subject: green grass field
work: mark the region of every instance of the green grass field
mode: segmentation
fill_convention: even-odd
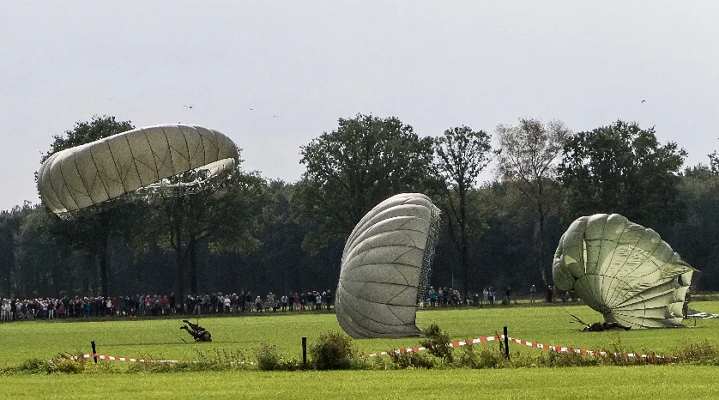
[[[12,374],[0,377],[5,384],[0,397],[9,399],[64,398],[170,398],[174,399],[227,398],[372,398],[631,398],[719,398],[719,383],[716,379],[716,367],[679,365],[620,367],[524,368],[490,370],[416,370],[394,371],[280,372],[245,371],[158,373],[125,373],[127,364],[101,360],[107,368],[79,375],[67,374],[36,375]],[[333,314],[293,314],[201,318],[198,322],[212,332],[213,343],[189,343],[189,335],[179,329],[181,318],[162,318],[138,320],[66,321],[30,321],[0,324],[0,366],[15,366],[31,358],[50,359],[60,353],[90,353],[90,341],[96,341],[99,354],[124,357],[195,361],[199,353],[242,350],[251,358],[253,349],[263,343],[277,345],[284,356],[301,358],[301,337],[307,337],[310,345],[321,332],[341,331]],[[611,349],[618,346],[627,350],[670,355],[687,344],[706,341],[719,347],[719,319],[687,322],[689,329],[638,330],[582,333],[570,313],[587,322],[599,321],[601,316],[585,306],[540,305],[487,308],[422,310],[416,319],[420,328],[436,322],[457,341],[502,333],[502,326],[508,326],[510,336],[544,344],[593,349]],[[419,339],[392,339],[354,340],[355,346],[364,353],[419,345]],[[719,301],[693,302],[695,308],[711,313],[719,313]],[[511,344],[512,353],[537,354],[544,351]],[[493,342],[480,346],[497,346]]]

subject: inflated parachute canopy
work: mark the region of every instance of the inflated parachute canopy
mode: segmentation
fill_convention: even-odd
[[[415,325],[418,298],[423,299],[429,281],[430,267],[436,243],[439,223],[439,210],[426,195],[415,193],[394,195],[373,208],[356,226],[347,241],[343,253],[340,276],[335,302],[337,318],[341,327],[353,338],[402,337],[420,336],[421,332]]]
[[[232,167],[238,163],[238,153],[236,145],[227,137],[220,132],[199,126],[183,125],[159,125],[132,130],[58,152],[50,156],[42,165],[38,174],[38,189],[43,203],[56,214],[65,215],[90,207],[152,185],[158,185],[168,178],[194,170],[205,170],[211,175]]]
[[[677,253],[652,230],[631,222],[619,214],[597,214],[576,219],[561,238],[555,254],[552,269],[555,286],[560,290],[573,291],[593,309],[603,314],[606,323],[616,323],[625,327],[646,328],[682,326],[682,309],[695,269],[683,261]]]

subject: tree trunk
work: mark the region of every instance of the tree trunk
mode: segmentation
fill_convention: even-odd
[[[469,272],[468,247],[467,245],[466,228],[467,223],[466,218],[466,190],[460,181],[459,189],[460,225],[460,244],[461,262],[463,273],[463,299],[467,299],[468,292]]]
[[[9,297],[13,297],[11,273],[15,268],[15,259],[14,252],[10,252],[8,259],[8,269],[4,275],[4,281],[6,285],[7,295]]]
[[[182,226],[181,217],[176,217],[173,228],[175,232],[174,236],[176,256],[176,273],[177,297],[181,306],[182,312],[185,297],[184,294],[184,272],[185,274],[182,240]]]
[[[188,244],[188,249],[190,260],[190,275],[191,293],[195,294],[199,293],[198,290],[198,275],[197,262],[196,249],[197,241],[194,234],[190,234]]]
[[[103,228],[99,257],[100,270],[101,288],[101,296],[104,297],[109,296],[108,269],[108,242],[109,242],[107,233]],[[103,226],[104,229],[104,223]]]
[[[542,201],[544,197],[544,187],[542,177],[538,177],[538,194],[536,201],[538,215],[539,241],[539,247],[538,256],[540,272],[544,285],[547,286],[551,280],[547,278],[547,271],[545,265],[547,255],[546,231],[545,224],[546,212],[543,206]]]
[[[539,256],[540,272],[542,277],[546,277],[546,256],[547,254],[546,243],[545,220],[541,204],[540,203],[539,209],[540,215],[538,219],[539,227]],[[545,285],[549,284],[547,283],[545,278]]]

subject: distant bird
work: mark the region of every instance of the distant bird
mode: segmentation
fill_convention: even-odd
[[[645,103],[646,101],[647,100],[642,100],[641,103]]]
[[[187,106],[189,105],[184,105],[184,107],[191,109],[193,109],[193,106],[191,105]]]
[[[273,118],[278,118],[278,116],[277,115],[273,115]]]
[[[255,110],[253,108],[249,108],[249,110]]]

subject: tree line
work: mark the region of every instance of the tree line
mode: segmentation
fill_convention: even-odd
[[[435,286],[458,288],[462,294],[480,292],[484,286],[513,287],[516,293],[551,284],[552,253],[564,231],[575,218],[596,213],[618,213],[639,224],[655,229],[684,259],[702,272],[695,279],[700,290],[719,290],[719,156],[710,153],[707,163],[685,168],[686,152],[673,142],[659,143],[653,128],[641,128],[635,122],[617,121],[590,131],[574,133],[561,122],[523,118],[515,125],[499,125],[492,134],[465,126],[451,127],[436,137],[423,137],[397,118],[361,115],[339,119],[336,130],[325,132],[299,149],[305,171],[297,183],[266,179],[258,172],[245,171],[240,164],[229,173],[210,179],[200,191],[180,184],[161,191],[142,191],[115,200],[90,212],[62,220],[41,205],[27,203],[0,213],[0,297],[57,297],[79,295],[129,295],[137,293],[174,293],[181,298],[187,294],[248,291],[285,293],[333,289],[337,284],[344,241],[364,214],[384,199],[401,192],[420,192],[429,196],[442,211],[442,230],[436,251],[431,282]],[[132,122],[98,115],[55,137],[40,162],[58,151],[132,129]],[[493,179],[481,184],[478,179],[494,160]],[[172,179],[191,183],[196,177],[192,171]]]

